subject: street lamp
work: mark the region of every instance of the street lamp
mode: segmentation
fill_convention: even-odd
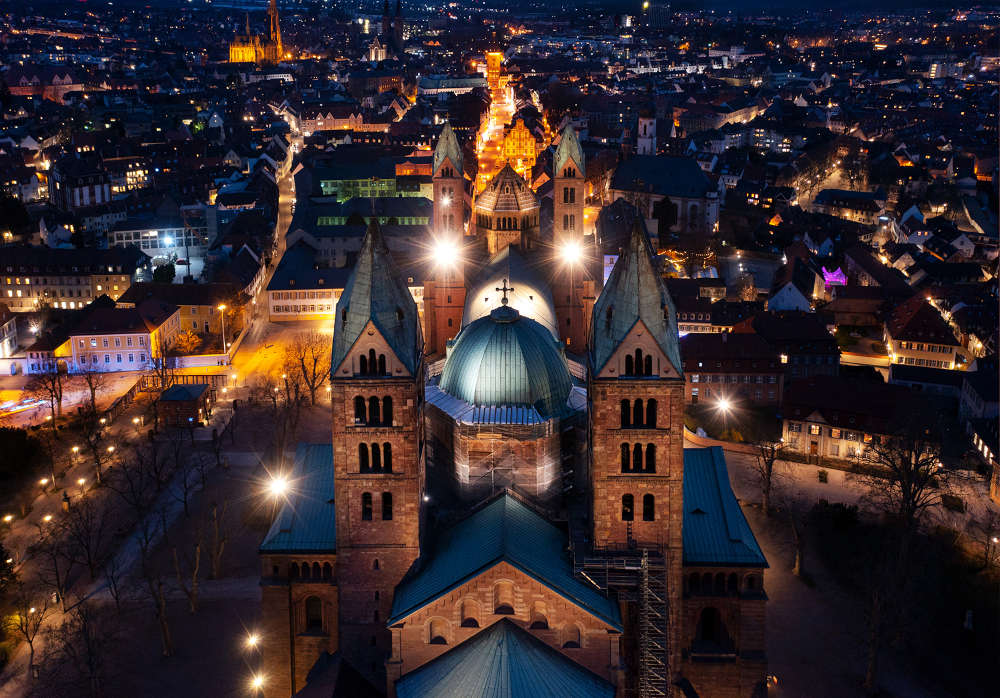
[[[255,633],[250,632],[246,639],[246,647],[252,650],[258,648],[260,637]]]
[[[264,677],[260,674],[255,674],[251,679],[251,687],[254,691],[259,692],[262,690],[264,682]]]
[[[289,483],[286,477],[282,475],[272,476],[272,477],[268,484],[268,491],[270,495],[276,499],[285,496],[289,489]]]
[[[227,306],[225,304],[221,304],[217,307],[220,312],[222,330],[223,348],[225,354],[226,352],[228,358],[226,343],[225,320],[225,311]]]

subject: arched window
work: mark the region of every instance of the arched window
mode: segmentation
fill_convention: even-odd
[[[712,577],[711,573],[705,572],[702,576],[701,584],[702,592],[707,594],[712,592]]]
[[[364,423],[366,419],[365,399],[361,396],[355,396],[354,401],[354,415],[356,423]]]
[[[382,495],[382,503],[381,501],[382,508],[381,512],[382,520],[393,520],[393,503],[392,494],[389,492],[383,492]]]
[[[621,472],[626,473],[630,472],[630,447],[628,443],[621,443]]]
[[[371,468],[372,472],[381,472],[382,470],[381,454],[379,446],[376,442],[370,445],[371,453]]]
[[[632,468],[631,472],[642,472],[643,466],[642,449],[642,445],[638,443],[633,445]]]
[[[373,396],[368,399],[368,425],[378,425],[380,422],[380,402],[378,398]]]
[[[634,375],[634,360],[632,355],[625,355],[625,375],[630,376]]]
[[[452,318],[448,318],[447,321],[447,325],[448,327],[452,327],[453,325],[453,320]]]
[[[718,595],[723,595],[726,591],[726,574],[720,572],[715,575],[714,582],[714,593]]]
[[[655,455],[656,449],[654,444],[650,443],[646,445],[645,462],[645,472],[650,473],[656,473],[656,457]]]
[[[361,375],[367,375],[369,370],[368,366],[369,366],[367,358],[363,355],[359,357],[359,369]]]
[[[370,472],[370,464],[368,446],[364,443],[360,443],[358,446],[359,468],[360,472],[365,473]]]
[[[368,492],[362,493],[362,520],[368,521],[372,520],[372,510],[373,506],[372,501],[372,494]]]
[[[392,452],[391,443],[387,442],[383,442],[383,464],[385,472],[392,472]]]
[[[332,567],[330,563],[324,563],[323,568],[323,579],[327,581],[332,580]]]
[[[641,349],[637,348],[634,353],[634,367],[635,375],[642,375],[643,359],[643,353]]]
[[[429,644],[443,645],[447,645],[447,620],[436,618],[430,621],[428,628],[428,640]]]
[[[645,494],[643,497],[643,504],[642,517],[643,521],[655,521],[655,498],[653,494]]]
[[[299,578],[299,568],[298,564],[293,562],[289,566],[289,579],[295,579]]]
[[[379,559],[375,558],[373,561],[373,570],[379,570],[380,568],[380,564]]]
[[[735,573],[731,573],[728,577],[727,582],[727,593],[732,594],[738,593],[738,578]]]
[[[475,628],[479,627],[479,604],[470,599],[462,601],[461,610],[461,627],[470,627]]]
[[[621,402],[621,428],[628,428],[631,423],[630,404],[628,399],[623,399]]]
[[[721,615],[715,607],[706,607],[700,612],[696,633],[696,650],[703,652],[723,652],[731,649],[731,645],[726,627],[722,620]]]
[[[564,230],[568,230],[569,226],[569,216],[564,214],[563,219],[563,228]]]
[[[624,494],[622,497],[622,513],[621,511],[622,521],[634,521],[634,498],[632,494]]]
[[[308,563],[302,563],[300,567],[301,573],[301,578],[308,580],[310,577],[310,567]]]
[[[653,373],[652,355],[647,355],[644,357],[643,370],[643,375],[647,376],[651,376]]]
[[[648,399],[646,402],[646,412],[645,427],[651,429],[656,428],[657,416],[657,403],[656,399]]]
[[[392,426],[394,417],[393,416],[393,402],[391,396],[386,396],[383,400],[382,418],[383,422],[386,426]]]
[[[700,575],[697,573],[692,573],[689,577],[689,593],[696,594],[700,592]]]
[[[306,631],[317,632],[323,630],[323,613],[322,602],[320,598],[315,596],[311,596],[306,599],[305,604],[306,626]]]
[[[384,376],[386,375],[386,358],[384,354],[379,354],[377,364],[378,368],[377,375]]]
[[[547,619],[546,607],[544,602],[540,601],[535,601],[532,606],[530,629],[548,629],[549,625]]]
[[[368,359],[369,373],[373,375],[376,371],[377,360],[376,355],[374,349],[370,349],[368,353]]]
[[[644,418],[643,403],[641,399],[636,399],[633,405],[632,424],[638,427],[643,426]]]
[[[757,591],[759,588],[758,579],[756,575],[748,575],[745,580],[745,585],[746,591],[751,592]]]
[[[581,636],[579,628],[577,626],[570,624],[563,629],[563,637],[562,648],[566,649],[579,648],[581,647]]]
[[[500,615],[514,615],[514,591],[512,582],[500,581],[494,587],[494,613]]]
[[[322,575],[321,568],[318,562],[314,562],[312,566],[312,579],[320,580]]]

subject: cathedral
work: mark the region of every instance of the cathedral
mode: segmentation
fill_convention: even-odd
[[[674,308],[641,224],[625,239],[605,284],[583,224],[585,157],[571,125],[563,131],[553,157],[551,217],[541,217],[542,201],[509,165],[498,173],[474,202],[455,133],[446,125],[433,157],[435,231],[456,255],[434,259],[420,314],[399,263],[390,252],[377,222],[371,223],[335,314],[331,366],[332,423],[330,443],[299,444],[291,477],[294,487],[260,545],[264,692],[276,698],[294,695],[479,696],[693,696],[733,698],[766,695],[764,557],[731,489],[722,449],[684,449],[682,364]],[[583,250],[567,259],[562,250]]]
[[[276,0],[271,0],[267,11],[268,23],[268,37],[264,38],[252,32],[250,26],[249,15],[246,20],[246,35],[236,35],[229,45],[229,63],[253,63],[260,64],[267,63],[274,64],[283,59],[284,54]]]

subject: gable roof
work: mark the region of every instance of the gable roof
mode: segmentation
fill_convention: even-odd
[[[399,584],[394,594],[392,610],[388,625],[392,625],[500,562],[505,561],[573,603],[617,629],[623,627],[618,606],[593,588],[576,578],[568,555],[566,534],[506,491],[462,521],[441,532],[420,571]]]
[[[502,619],[444,654],[400,678],[395,685],[397,698],[461,696],[468,698],[560,698],[566,696],[584,698],[611,697],[615,695],[615,686],[546,644],[507,619]]]
[[[572,160],[577,166],[580,172],[580,176],[584,176],[585,168],[584,154],[581,147],[574,127],[570,124],[563,129],[561,138],[556,150],[554,164],[553,173],[557,175],[563,168],[567,161]]]
[[[197,400],[207,391],[209,386],[206,384],[174,384],[162,392],[158,401],[188,401]]]
[[[331,371],[335,372],[370,320],[410,373],[414,375],[422,356],[423,342],[416,304],[406,284],[406,279],[397,268],[385,242],[378,223],[373,219],[368,228],[355,266],[338,303],[334,331]]]
[[[318,444],[298,443],[292,472],[289,479],[292,484],[291,492],[271,526],[259,548],[260,552],[272,553],[295,552],[333,552],[336,548],[336,531],[335,526],[333,449],[330,443]]]
[[[711,181],[694,158],[648,155],[641,155],[630,158],[619,163],[611,178],[610,189],[624,191],[643,191],[657,195],[684,198],[703,198],[713,189]]]
[[[683,520],[682,531],[684,564],[691,565],[757,566],[768,567],[767,562],[738,504],[731,488],[724,454],[721,446],[699,449],[684,449],[683,504]]]
[[[921,295],[915,295],[895,308],[887,323],[888,334],[894,340],[912,340],[936,343],[952,346],[959,346],[952,329],[937,310]]]
[[[463,158],[462,151],[458,143],[457,138],[449,122],[446,122],[442,130],[437,144],[434,151],[432,172],[436,173],[445,160],[449,159],[459,175],[463,172]]]
[[[653,266],[650,245],[638,219],[634,225],[628,246],[618,258],[605,286],[594,307],[591,334],[591,353],[592,367],[595,374],[601,370],[638,321],[642,321],[674,368],[678,376],[682,375],[675,308],[665,284]]]

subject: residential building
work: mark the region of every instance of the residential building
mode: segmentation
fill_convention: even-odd
[[[952,329],[939,312],[923,295],[916,295],[896,307],[884,324],[883,336],[891,363],[949,369],[964,369],[968,360]]]
[[[109,307],[102,305],[86,309],[69,334],[72,356],[68,367],[70,372],[87,371],[140,371],[147,370],[166,358],[166,353],[180,329],[180,311],[177,306],[151,299],[130,308]]]
[[[753,334],[722,333],[718,334],[694,333],[680,338],[680,354],[684,357],[685,389],[685,403],[714,403],[725,401],[737,405],[776,406],[781,403],[785,369],[778,355],[760,336]]]

